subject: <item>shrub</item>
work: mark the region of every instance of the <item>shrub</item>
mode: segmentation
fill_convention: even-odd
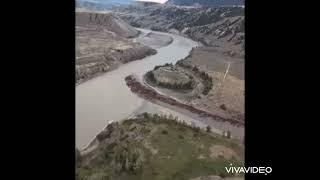
[[[207,126],[206,129],[207,132],[211,132],[211,127],[209,126]]]
[[[195,66],[194,67],[192,70],[192,71],[197,72],[200,70]]]
[[[140,149],[125,147],[118,147],[120,148],[116,151],[115,158],[116,173],[120,173],[124,171],[135,174],[142,168],[142,153]]]
[[[119,139],[121,140],[119,141],[122,141],[128,138],[130,136],[127,134],[125,135]]]
[[[200,127],[193,127],[193,130],[197,133],[201,132],[200,131]]]
[[[113,150],[113,148],[118,144],[116,142],[112,142],[114,143],[110,143],[106,148],[106,152],[107,150],[108,152],[112,150]]]
[[[160,114],[161,119],[167,119],[167,115],[166,114],[162,114],[161,116]]]
[[[220,108],[225,111],[227,110],[226,106],[227,105],[223,104],[219,106],[221,107]]]
[[[231,138],[231,133],[228,129],[227,134],[227,138]]]
[[[143,133],[144,135],[150,133],[151,130],[148,129],[144,127],[142,127],[140,131],[142,135]]]
[[[109,156],[109,152],[105,152],[104,154],[104,158],[107,159],[109,159],[110,155]]]
[[[168,131],[166,130],[162,130],[161,133],[164,134],[168,134]]]
[[[158,120],[160,117],[159,115],[155,113],[154,115],[153,113],[153,118],[154,120]]]
[[[148,71],[146,74],[147,79],[151,81],[151,82],[155,82],[156,81],[154,75],[152,71]]]
[[[129,131],[132,131],[136,129],[136,126],[134,126],[130,128]]]
[[[182,131],[182,132],[186,131],[185,127],[181,126],[179,126],[178,130]]]
[[[154,70],[156,70],[160,68],[161,67],[163,66],[158,65],[154,67]]]
[[[144,111],[143,116],[145,119],[149,119],[150,117],[149,113],[145,112]]]
[[[128,126],[129,126],[135,121],[133,120],[137,120],[135,119],[130,120],[132,119],[126,119],[128,120],[124,120],[122,124]]]

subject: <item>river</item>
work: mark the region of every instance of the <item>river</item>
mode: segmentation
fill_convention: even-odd
[[[120,66],[119,68],[104,74],[79,85],[76,88],[76,147],[82,149],[105,127],[111,122],[125,119],[144,109],[156,110],[159,106],[147,102],[131,92],[129,88],[126,85],[124,78],[131,74],[136,74],[139,78],[148,71],[153,69],[157,65],[162,65],[166,63],[174,63],[188,55],[192,48],[198,45],[198,43],[186,38],[177,35],[159,32],[154,32],[170,36],[174,39],[172,43],[167,46],[157,49],[157,54],[145,58],[141,60],[134,61]],[[147,33],[151,31],[149,30],[138,29],[143,33]]]
[[[148,71],[153,69],[157,65],[162,65],[166,63],[175,63],[188,55],[192,48],[198,46],[199,44],[187,38],[177,35],[153,31],[153,32],[173,37],[173,42],[167,46],[161,48],[157,48],[157,54],[145,58],[141,60],[134,61],[120,66],[119,68],[104,74],[81,84],[76,87],[76,147],[83,150],[96,136],[100,132],[111,122],[123,120],[140,113],[146,112],[162,114],[171,114],[190,124],[193,123],[197,126],[204,128],[208,125],[212,127],[211,131],[221,134],[224,131],[229,130],[234,138],[240,139],[244,139],[244,131],[243,127],[236,127],[228,123],[219,122],[193,114],[189,112],[164,103],[154,104],[139,97],[130,91],[125,82],[124,78],[130,74],[134,74],[140,78]],[[141,37],[152,30],[137,29],[142,31]]]

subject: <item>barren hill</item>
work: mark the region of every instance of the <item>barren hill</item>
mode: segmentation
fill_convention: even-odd
[[[240,5],[244,5],[244,0],[168,0],[166,3],[166,4],[171,5],[188,6],[196,5],[207,6],[227,6]]]
[[[101,13],[81,12],[77,12],[76,15],[76,25],[79,26],[90,26],[101,27],[107,30],[114,32],[119,35],[125,37],[129,38],[130,37],[134,37],[138,35],[139,33],[138,31],[118,17],[110,13]]]
[[[76,14],[76,77],[77,83],[83,82],[102,73],[109,71],[124,63],[144,58],[149,55],[155,54],[157,51],[149,47],[133,41],[131,37],[139,36],[139,32],[131,26],[114,15],[109,13],[78,12]]]
[[[202,42],[204,45],[214,47],[243,57],[244,53],[244,8],[240,7],[229,7],[207,8],[190,8],[173,6],[163,5],[153,5],[145,7],[131,5],[123,8],[119,8],[115,10],[119,15],[122,18],[133,26],[155,30],[169,32],[173,32],[188,36],[194,40]]]

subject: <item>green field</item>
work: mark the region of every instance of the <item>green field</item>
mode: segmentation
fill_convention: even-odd
[[[144,113],[145,114],[133,119],[126,120],[121,123],[113,123],[108,127],[109,136],[101,139],[98,148],[92,152],[80,158],[77,164],[76,172],[78,179],[94,179],[125,180],[185,180],[202,176],[217,175],[224,177],[233,175],[227,174],[224,167],[232,163],[236,166],[243,165],[244,151],[243,146],[234,141],[206,131],[180,123],[172,117],[167,117]],[[214,147],[220,147],[229,153],[217,153]]]

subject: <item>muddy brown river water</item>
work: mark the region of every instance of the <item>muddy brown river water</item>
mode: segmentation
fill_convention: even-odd
[[[166,63],[175,63],[179,60],[185,58],[189,53],[193,47],[198,46],[198,43],[181,36],[159,32],[153,32],[173,37],[173,42],[167,46],[157,49],[158,53],[152,56],[125,64],[114,70],[81,84],[76,87],[76,147],[82,149],[86,147],[98,133],[106,127],[109,123],[122,120],[141,112],[146,112],[169,113],[187,121],[193,121],[204,128],[207,125],[192,118],[192,117],[165,107],[147,102],[130,91],[125,82],[124,78],[132,73],[142,78],[143,74],[152,69],[157,65],[162,65]],[[151,32],[150,30],[138,29],[142,31],[142,35],[145,33]],[[220,133],[220,128],[213,127],[213,131]]]

